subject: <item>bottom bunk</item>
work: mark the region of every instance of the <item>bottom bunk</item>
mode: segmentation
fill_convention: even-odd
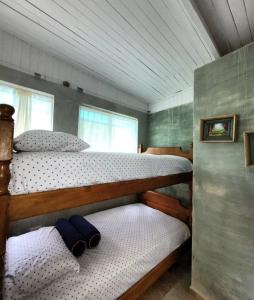
[[[190,237],[190,231],[188,227],[183,221],[187,221],[188,210],[181,208],[179,203],[175,200],[169,205],[161,195],[158,199],[159,210],[141,203],[132,204],[111,209],[86,216],[87,220],[97,227],[101,234],[101,241],[95,249],[88,249],[72,263],[66,260],[64,265],[73,266],[56,279],[53,275],[61,269],[61,263],[52,260],[49,254],[55,245],[49,245],[45,242],[41,242],[41,248],[38,254],[38,243],[42,236],[56,233],[56,229],[52,227],[45,227],[38,230],[38,235],[33,231],[33,235],[38,241],[33,240],[32,233],[10,238],[7,242],[4,284],[4,299],[111,299],[136,299],[152,283],[175,262],[182,247]],[[14,248],[15,239],[25,238],[23,249]],[[150,194],[148,193],[143,202],[148,202],[152,195],[156,197],[156,193]],[[40,279],[38,279],[38,266],[43,266]],[[17,266],[17,261],[22,261],[21,267]],[[175,217],[175,212],[180,209],[180,213]],[[54,244],[62,241],[56,238]],[[32,249],[37,243],[37,250]],[[24,265],[26,272],[21,272]],[[171,211],[174,216],[169,216]],[[52,281],[48,280],[52,275]],[[24,256],[26,261],[24,264]]]

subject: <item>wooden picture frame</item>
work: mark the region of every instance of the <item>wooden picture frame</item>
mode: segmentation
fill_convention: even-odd
[[[204,119],[200,119],[200,140],[201,142],[210,143],[232,143],[236,142],[237,138],[237,126],[238,118],[236,114],[231,114],[233,115],[225,115],[212,117]]]
[[[246,131],[243,133],[244,139],[244,145],[245,159],[245,163],[246,167],[254,167],[254,131]]]

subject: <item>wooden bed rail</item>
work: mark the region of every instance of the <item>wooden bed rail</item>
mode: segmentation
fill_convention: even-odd
[[[193,161],[193,144],[190,144],[190,148],[189,151],[183,151],[181,147],[149,147],[145,150],[144,146],[141,143],[138,148],[138,153],[150,154],[161,155],[174,155],[184,157],[190,160],[191,161]]]
[[[8,186],[11,176],[9,167],[12,157],[13,144],[13,140],[14,122],[12,117],[14,113],[14,108],[8,105],[0,104],[0,253],[1,257],[0,262],[0,269],[2,272],[3,262],[3,257],[5,253],[5,249],[6,237],[8,225],[8,213],[9,195]]]
[[[183,206],[182,205],[179,200],[171,196],[165,195],[157,192],[151,191],[147,191],[139,196],[142,202],[148,206],[161,211],[184,222],[185,223],[190,227],[191,227],[192,217],[192,204],[191,206],[187,208]]]

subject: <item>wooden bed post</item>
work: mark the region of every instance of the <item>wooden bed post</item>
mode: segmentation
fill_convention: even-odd
[[[140,153],[144,152],[144,148],[143,144],[139,144],[138,149],[138,153]]]
[[[9,166],[12,158],[13,142],[14,122],[12,116],[15,111],[13,107],[5,104],[0,104],[0,256],[1,254],[0,265],[1,274],[2,276],[3,258],[5,253],[5,249],[6,237],[8,225],[8,204],[9,196],[8,185],[11,177],[10,172]]]

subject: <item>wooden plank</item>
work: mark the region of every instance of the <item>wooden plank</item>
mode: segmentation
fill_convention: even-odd
[[[107,84],[110,80],[101,74],[97,73],[96,75],[89,69],[90,74],[82,72],[80,67],[77,66],[81,64],[72,58],[68,61],[77,67],[75,68],[79,74],[79,77],[83,83],[82,85],[88,94],[94,95],[98,97],[103,97],[104,99],[136,109],[140,111],[147,111],[147,105],[141,102],[137,97],[129,95],[118,89],[115,89],[111,82],[111,85]],[[54,82],[60,82],[58,74],[58,67],[64,60],[57,59],[55,55],[52,59],[51,68],[54,72],[55,75],[52,79],[52,73],[47,68],[47,72],[45,75],[47,76],[47,80],[51,80]],[[47,50],[52,52],[50,53],[54,53],[54,49],[51,49],[50,45],[51,45],[50,39],[42,34],[36,36],[30,37],[34,40],[33,44],[40,48],[44,49],[41,44],[42,40],[46,42],[49,46]],[[26,26],[31,26],[28,24],[23,24],[22,29],[14,27],[11,23],[8,27],[19,32],[19,35],[24,36],[24,40],[29,34],[27,31],[25,34]],[[5,37],[10,35],[4,32],[3,37],[1,40],[1,45],[3,45],[6,50],[4,52],[6,57],[10,56],[9,55],[10,43],[7,43]],[[61,49],[62,53],[62,58],[66,60],[66,57],[74,53],[68,49],[63,45]],[[91,89],[91,85],[86,84],[92,80],[97,82],[97,90]],[[23,71],[33,74],[32,70],[25,69],[20,66],[14,66],[14,68]],[[3,65],[11,67],[11,66],[8,62],[1,60]],[[146,99],[149,97],[149,93],[145,93]],[[0,27],[3,23],[0,17]],[[34,48],[25,43],[23,43],[29,46],[29,49]],[[19,39],[16,39],[17,42],[23,42]],[[81,69],[83,69],[87,66],[83,65]],[[100,79],[104,80],[103,85]],[[47,57],[51,57],[51,56],[47,54]],[[66,78],[68,78],[68,74],[66,74]],[[28,66],[30,61],[30,55],[29,59]],[[75,88],[75,81],[73,85]],[[59,53],[57,55],[59,58]],[[135,87],[135,84],[132,85]]]
[[[81,51],[75,47],[71,48],[65,44],[64,40],[60,40],[57,47],[58,51],[57,54],[59,57],[59,52],[65,52],[63,59],[69,61],[69,56],[71,61],[72,62],[80,67],[85,68],[80,62],[85,61],[87,69],[95,71],[95,65],[97,70],[103,68],[102,74],[98,73],[97,76],[104,76],[104,80],[109,81],[111,77],[114,82],[119,80],[123,76],[122,72],[117,75],[118,71],[112,72],[108,71],[113,67],[110,62],[100,61],[98,57],[94,56],[93,59],[88,58],[94,53],[90,52],[87,52],[87,55],[84,56],[84,51]],[[19,21],[22,25],[22,27],[11,24],[8,25],[8,29],[11,29],[20,35],[24,27],[28,32],[23,34],[25,41],[29,35],[30,29],[33,26],[35,32],[37,33],[32,37],[28,39],[33,40],[33,44],[37,45],[39,48],[43,48],[45,51],[49,51],[48,45],[52,45],[52,39],[48,34],[43,31],[36,31],[36,23],[34,27],[30,22],[23,21]],[[140,92],[140,84],[137,83],[137,80],[129,78],[126,78],[126,80],[121,80],[121,85],[125,85],[122,87],[124,91],[136,88],[134,89]],[[21,16],[15,15],[15,19],[19,20]],[[122,97],[116,96],[118,103]],[[147,84],[145,88],[141,89],[143,90],[148,89]],[[123,102],[126,103],[132,101],[130,100]],[[2,21],[0,17],[0,24]],[[7,56],[9,56],[8,51],[7,52]],[[4,11],[4,8],[0,10]],[[8,13],[9,15],[13,13]],[[56,52],[55,50],[52,51]],[[73,54],[76,53],[76,55]]]
[[[98,25],[104,28],[111,28],[105,33],[111,36],[117,41],[130,53],[134,56],[145,65],[150,67],[163,77],[166,78],[171,77],[172,82],[175,83],[174,79],[175,79],[171,69],[166,66],[164,61],[153,53],[151,53],[151,49],[143,43],[141,43],[139,36],[135,32],[133,33],[131,28],[125,28],[123,22],[118,14],[109,6],[102,6],[102,2],[98,3],[98,2],[88,0],[85,2],[78,2],[75,0],[74,3],[80,8],[87,18],[93,19],[93,27]],[[114,16],[114,12],[116,17],[112,18],[112,13]]]
[[[9,203],[9,219],[12,221],[49,213],[70,208],[78,207],[86,204],[90,204],[105,200],[119,197],[134,194],[141,193],[145,191],[180,183],[189,182],[192,180],[192,172],[184,173],[166,176],[118,182],[94,185],[85,187],[64,189],[51,191],[19,195],[11,196]]]
[[[1,2],[0,24],[5,24],[6,28],[40,48],[53,53],[83,69],[87,70],[124,90],[143,98],[144,102],[148,99],[152,102],[162,100],[176,92],[190,86],[193,80],[193,70],[199,63],[193,63],[193,56],[196,60],[206,56],[206,52],[195,49],[192,35],[186,33],[183,41],[181,35],[185,33],[183,25],[179,31],[176,21],[177,15],[167,19],[160,0],[156,3],[145,1],[141,2],[133,1],[128,2],[111,0],[83,1],[62,1],[58,0],[52,1],[47,0],[43,1],[33,0],[20,2],[16,0],[5,0]],[[43,73],[45,64],[38,63],[30,67]],[[169,15],[177,12],[165,9]],[[188,25],[190,23],[185,16],[181,14]],[[202,46],[197,36],[196,41]],[[159,14],[157,7],[161,4]],[[198,33],[193,31],[195,37]]]
[[[146,82],[152,86],[161,86],[161,88],[167,90],[170,88],[174,90],[176,83],[171,80],[167,82],[163,76],[159,77],[154,73],[152,69],[154,68],[151,63],[148,67],[138,59],[130,52],[123,46],[123,38],[116,40],[112,38],[112,30],[105,27],[105,26],[98,31],[98,24],[94,22],[91,24],[90,18],[84,17],[82,10],[78,10],[74,8],[75,1],[71,3],[63,2],[58,1],[59,5],[68,11],[73,17],[72,22],[75,22],[80,30],[88,35],[89,41],[93,41],[100,49],[104,49],[113,56],[118,59],[119,63],[123,65],[126,71],[130,72],[132,73],[135,69],[135,75],[142,81]],[[80,8],[82,3],[78,2]],[[81,12],[83,14],[80,16]]]
[[[219,0],[221,1],[216,0],[212,0],[212,2],[220,19],[222,26],[221,31],[222,29],[225,33],[226,38],[227,37],[232,49],[237,49],[241,47],[242,46],[239,34],[230,9],[229,5],[227,0]]]
[[[254,4],[253,0],[244,0],[244,3],[246,11],[247,17],[251,32],[252,40],[254,40],[254,17],[253,19],[254,13]]]
[[[112,44],[122,55],[121,57],[129,62],[133,62],[136,65],[132,66],[137,70],[137,66],[143,68],[145,74],[149,74],[153,77],[153,73],[161,75],[161,80],[167,83],[167,89],[172,89],[175,85],[180,83],[174,81],[174,76],[170,81],[166,81],[169,75],[170,70],[165,71],[165,69],[158,69],[156,62],[152,61],[155,58],[150,56],[148,60],[146,53],[146,49],[141,51],[137,43],[133,44],[131,41],[127,40],[126,34],[120,32],[119,26],[115,26],[113,27],[107,22],[103,19],[103,11],[99,14],[94,11],[94,4],[88,1],[84,2],[72,1],[71,5],[68,6],[68,10],[72,8],[73,13],[82,25],[87,27],[88,25],[95,36],[99,35],[104,38],[107,44]],[[62,5],[65,6],[67,2],[63,2]],[[158,76],[153,79],[159,80]],[[105,28],[110,28],[106,30]],[[107,19],[107,16],[104,17]]]
[[[207,52],[206,55],[206,59],[203,60],[202,55],[199,54],[199,49],[202,48],[202,43],[194,44],[192,41],[193,31],[191,36],[189,35],[188,28],[191,28],[190,24],[181,10],[177,9],[177,1],[171,1],[168,6],[167,3],[162,0],[158,0],[155,2],[144,0],[138,1],[140,9],[144,11],[151,19],[171,48],[174,48],[177,53],[177,57],[181,59],[188,65],[192,72],[196,68],[200,65],[207,63],[210,59],[207,60]],[[171,17],[169,18],[169,14]],[[196,33],[194,36],[196,37]]]
[[[92,34],[88,27],[92,27],[86,21],[85,26],[79,22],[76,17],[71,15],[69,6],[65,10],[64,2],[59,4],[45,1],[37,6],[37,2],[33,2],[36,6],[31,6],[26,2],[8,1],[9,5],[38,24],[42,24],[44,28],[46,28],[57,35],[63,37],[67,41],[73,45],[75,44],[76,49],[79,49],[88,55],[93,54],[101,58],[101,63],[105,65],[106,61],[111,64],[111,68],[116,68],[121,72],[133,79],[138,79],[146,88],[150,89],[152,85],[158,85],[158,90],[163,89],[164,84],[165,92],[168,87],[163,80],[159,81],[151,78],[155,75],[151,72],[148,74],[144,66],[137,61],[131,65],[131,59],[126,59],[125,55],[122,55],[121,52],[115,50],[111,43],[106,42],[97,34]],[[133,68],[135,68],[135,78],[133,75]],[[87,20],[83,18],[83,23]],[[41,10],[37,9],[38,6]]]
[[[192,211],[192,207],[188,208],[183,207],[179,201],[179,200],[173,197],[156,192],[150,191],[148,191],[143,194],[140,195],[140,199],[141,199],[143,203],[153,208],[161,211],[186,223],[191,226]]]
[[[234,22],[237,28],[241,42],[242,45],[246,45],[252,41],[250,25],[249,25],[247,13],[245,5],[244,0],[228,0],[230,11],[231,9],[232,16],[234,20]]]
[[[174,49],[167,49],[163,46],[163,42],[160,38],[160,33],[155,30],[151,35],[150,30],[155,27],[150,26],[149,30],[146,26],[142,26],[141,21],[140,23],[140,18],[142,18],[142,14],[139,14],[138,17],[133,15],[130,11],[128,5],[122,2],[115,0],[109,0],[108,2],[120,15],[124,16],[125,20],[127,19],[132,28],[134,28],[135,32],[138,36],[139,42],[142,41],[154,52],[156,56],[161,58],[167,66],[171,66],[177,74],[177,70],[184,77],[187,82],[188,80],[192,81],[190,69],[186,65],[184,61],[180,61],[181,59]],[[156,32],[158,33],[156,37]]]
[[[213,40],[210,35],[210,34],[205,25],[202,18],[198,13],[198,11],[192,0],[177,0],[178,5],[181,7],[186,17],[189,21],[190,27],[186,25],[186,29],[188,32],[188,28],[193,30],[193,34],[192,35],[197,38],[196,42],[197,42],[199,38],[199,41],[206,50],[210,57],[211,62],[212,61],[218,58],[219,54],[216,46]],[[171,2],[175,2],[173,1],[171,0]],[[191,34],[190,31],[189,34]],[[200,0],[203,1],[205,0]]]
[[[148,147],[146,151],[143,152],[143,153],[159,155],[174,155],[187,158],[188,159],[192,161],[193,159],[193,154],[192,143],[191,146],[190,144],[191,148],[189,151],[182,151],[181,147]]]
[[[207,27],[208,32],[209,32],[214,40],[214,41],[219,52],[218,54],[222,55],[232,51],[232,48],[229,41],[223,26],[223,24],[217,12],[212,0],[194,0],[195,4],[196,10],[201,17],[203,21]]]

